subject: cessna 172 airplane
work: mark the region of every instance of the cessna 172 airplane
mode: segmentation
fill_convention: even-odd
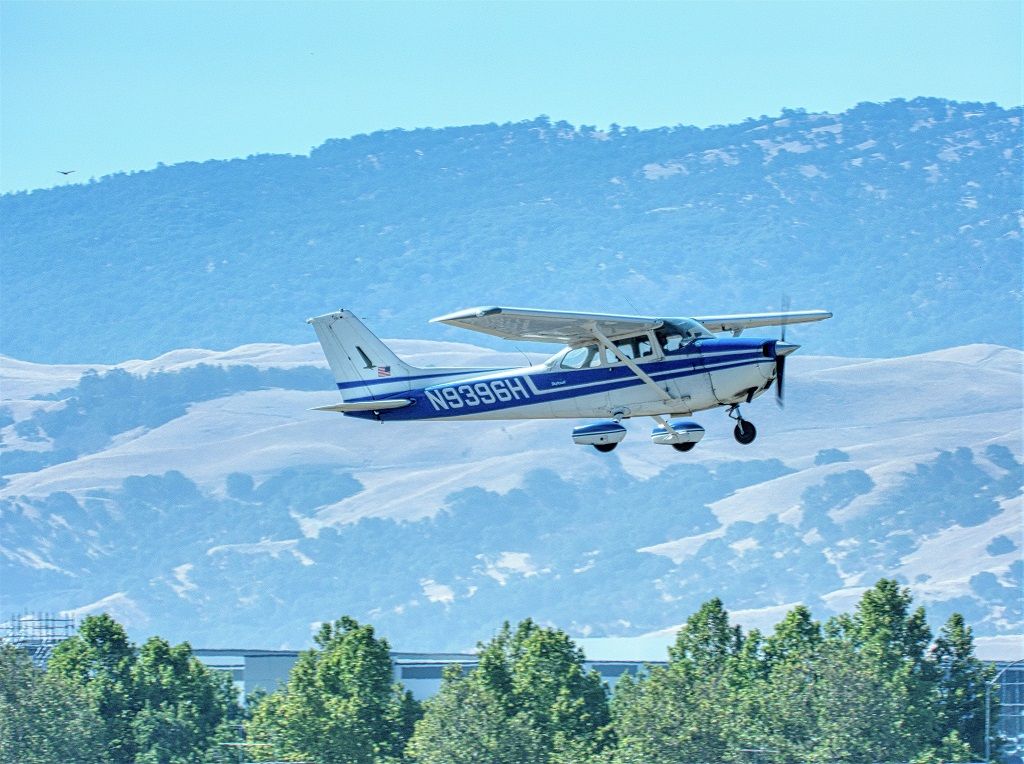
[[[755,440],[756,427],[741,415],[739,407],[764,393],[774,384],[781,404],[786,357],[800,346],[785,342],[785,325],[830,319],[832,313],[821,310],[682,318],[657,318],[500,307],[478,307],[452,313],[431,320],[508,339],[567,345],[544,363],[518,368],[416,368],[402,361],[351,312],[343,310],[308,319],[317,334],[344,402],[315,408],[378,421],[502,420],[546,418],[599,419],[603,421],[573,428],[573,441],[608,453],[627,435],[621,419],[650,416],[658,424],[651,432],[652,442],[688,452],[704,437],[704,428],[693,420],[671,418],[722,406],[735,422],[734,437],[741,445]],[[782,326],[781,339],[740,338],[744,330],[767,326]],[[717,338],[713,332],[731,332],[731,337]]]

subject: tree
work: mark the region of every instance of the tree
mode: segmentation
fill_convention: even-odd
[[[727,761],[731,746],[723,722],[729,711],[729,702],[724,683],[710,676],[696,677],[670,666],[653,668],[631,688],[629,701],[620,703],[617,697],[615,724],[618,743],[614,759],[617,764],[682,764],[686,762]]]
[[[727,613],[721,600],[715,598],[703,604],[697,612],[688,619],[677,635],[675,642],[669,649],[670,662],[683,670],[696,672],[703,675],[717,674],[724,670],[727,663],[738,651],[742,642],[742,632],[738,626],[730,626]]]
[[[835,621],[830,624],[827,635],[803,605],[791,610],[765,641],[763,651],[764,673],[754,676],[750,692],[755,696],[744,722],[756,731],[744,740],[740,729],[737,740],[745,748],[764,748],[774,751],[773,760],[782,764],[809,761],[830,761],[889,760],[895,745],[903,744],[902,750],[912,749],[916,738],[907,743],[901,726],[905,720],[907,690],[885,670],[875,655],[858,647],[858,642],[851,637],[853,625],[845,633]]]
[[[825,691],[819,710],[819,723],[828,728],[831,737],[819,747],[835,756],[850,746],[877,761],[908,760],[940,738],[935,711],[935,666],[925,658],[931,635],[921,606],[911,612],[912,597],[908,588],[902,588],[893,580],[881,579],[863,594],[853,615],[843,615],[831,620],[826,626],[827,642],[820,663]],[[843,704],[851,704],[864,722],[859,740],[852,740],[842,726],[833,723],[833,716],[846,714]]]
[[[826,639],[814,664],[815,687],[809,698],[812,735],[803,750],[807,760],[820,762],[843,761],[906,761],[920,750],[921,735],[907,726],[908,719],[906,712],[910,705],[908,695],[901,683],[881,669],[872,657],[857,651],[850,642],[840,639]]]
[[[35,666],[24,651],[0,642],[0,761],[24,764],[48,764],[52,762],[64,762],[68,764],[87,764],[104,759],[101,736],[102,722],[79,689],[53,674],[47,674]]]
[[[343,617],[336,622],[324,624],[314,638],[318,648],[302,653],[293,668],[286,687],[269,695],[260,703],[246,726],[252,741],[272,743],[278,754],[313,759],[324,764],[363,764],[398,759],[402,754],[414,721],[419,711],[411,695],[392,682],[393,670],[387,641],[375,638],[373,627],[361,625],[349,617]]]
[[[705,603],[687,620],[670,649],[668,666],[651,669],[647,676],[623,686],[615,704],[618,745],[614,760],[623,764],[646,762],[653,764],[673,764],[677,762],[729,760],[736,750],[737,731],[747,726],[743,714],[749,707],[751,684],[755,675],[759,637],[755,636],[749,652],[744,652],[744,638],[739,627],[730,626],[727,612],[718,598]]]
[[[202,761],[209,750],[226,731],[224,726],[241,714],[230,678],[206,667],[194,657],[187,642],[173,647],[162,639],[153,636],[139,651],[129,641],[124,629],[107,614],[86,617],[76,635],[60,643],[49,662],[47,674],[77,689],[99,719],[97,727],[102,754],[98,760],[128,764],[183,764]]]
[[[787,663],[808,666],[816,656],[823,640],[821,625],[813,619],[810,611],[805,605],[799,605],[787,613],[785,617],[775,628],[772,635],[765,641],[765,660],[769,667]]]
[[[610,722],[606,690],[597,672],[584,673],[584,653],[560,630],[541,627],[527,619],[520,623],[510,641],[508,655],[511,672],[511,696],[515,707],[525,714],[533,728],[538,731],[547,750],[554,751],[578,747],[576,743],[593,741],[599,749],[603,741],[598,740],[598,735]]]
[[[228,722],[241,716],[237,701],[226,693],[225,674],[222,678],[195,658],[189,645],[184,643],[173,647],[163,639],[154,636],[144,644],[132,669],[134,689],[139,709],[132,720],[132,728],[138,752],[136,759],[138,764],[182,764],[199,761],[216,742],[229,736]]]
[[[764,673],[754,690],[758,701],[755,714],[760,736],[750,747],[762,747],[778,752],[774,759],[779,762],[794,762],[804,760],[813,749],[819,733],[815,701],[820,688],[820,665],[824,640],[820,624],[812,619],[809,609],[801,605],[790,611],[764,642]]]
[[[418,764],[476,764],[481,761],[490,764],[541,764],[545,759],[541,736],[524,714],[510,713],[506,701],[478,677],[463,677],[460,666],[452,666],[446,669],[439,694],[426,702],[423,718],[418,721],[407,751]]]
[[[966,762],[977,761],[977,758],[972,751],[971,746],[961,739],[957,731],[953,730],[946,735],[938,745],[923,752],[912,760],[911,764],[946,764],[950,762]]]
[[[839,619],[844,631],[858,649],[873,655],[894,670],[907,663],[915,670],[920,670],[925,664],[926,650],[931,639],[931,632],[927,625],[924,608],[919,607],[911,613],[912,596],[908,588],[900,588],[895,580],[881,579],[871,588],[864,592],[853,616]]]
[[[527,618],[513,632],[507,622],[488,644],[480,646],[478,666],[465,678],[457,672],[447,673],[438,699],[427,704],[426,713],[416,729],[410,748],[418,759],[441,762],[448,756],[462,756],[458,751],[473,750],[489,762],[498,756],[510,756],[509,761],[583,761],[599,755],[610,743],[610,721],[607,692],[597,672],[584,672],[582,653],[561,630],[543,628]],[[443,717],[462,698],[466,704],[458,713],[459,723],[451,726]]]
[[[972,630],[965,623],[962,615],[954,612],[941,629],[930,654],[939,675],[937,710],[938,729],[945,733],[956,733],[959,741],[968,746],[976,758],[983,756],[985,748],[984,736],[986,685],[994,677],[995,669],[984,664],[975,657]],[[993,699],[992,718],[997,718],[998,698],[994,694]]]
[[[48,673],[72,686],[79,688],[101,721],[99,728],[104,760],[113,764],[133,764],[137,750],[132,727],[132,720],[139,707],[132,686],[131,670],[134,659],[134,650],[123,628],[107,614],[85,617],[76,635],[57,645],[48,664]]]

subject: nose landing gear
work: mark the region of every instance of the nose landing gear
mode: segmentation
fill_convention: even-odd
[[[734,404],[728,408],[727,413],[729,417],[737,422],[733,432],[734,437],[737,442],[743,445],[747,445],[751,443],[755,440],[757,434],[756,429],[752,423],[744,419],[740,413],[738,404]]]

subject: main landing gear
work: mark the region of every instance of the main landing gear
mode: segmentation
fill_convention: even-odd
[[[755,440],[757,432],[753,424],[743,418],[739,410],[738,404],[734,404],[728,408],[727,413],[729,417],[737,422],[733,432],[734,437],[737,442],[743,445],[747,445],[751,443]]]

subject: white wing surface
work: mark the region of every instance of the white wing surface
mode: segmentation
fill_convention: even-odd
[[[774,313],[764,313],[697,317],[693,318],[712,332],[723,332],[730,331],[737,335],[746,329],[768,326],[776,326],[821,321],[832,317],[833,313],[823,310],[809,310],[807,311],[789,311]]]
[[[458,311],[432,319],[431,323],[443,323],[508,339],[569,344],[594,339],[594,329],[611,338],[633,334],[660,327],[664,323],[661,319],[649,317],[627,316],[593,313],[579,313],[522,308],[502,307],[477,307]]]

